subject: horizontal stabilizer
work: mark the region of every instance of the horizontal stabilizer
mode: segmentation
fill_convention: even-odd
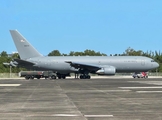
[[[10,63],[8,63],[4,62],[3,65],[8,66],[17,67],[18,63],[15,61],[10,61]]]

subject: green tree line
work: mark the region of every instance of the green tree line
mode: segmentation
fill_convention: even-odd
[[[10,63],[13,59],[18,58],[20,58],[18,54],[19,53],[12,54],[11,57],[8,55],[6,51],[2,51],[0,54],[0,73],[9,73],[10,71],[10,66],[6,66],[2,64],[5,63]],[[17,73],[21,71],[22,70],[24,70],[24,68],[16,67],[12,67],[12,71],[13,73]]]
[[[98,52],[93,51],[95,50],[90,50],[88,49],[82,52],[76,52],[72,51],[68,54],[60,53],[59,50],[54,50],[49,53],[48,56],[108,56],[106,54]]]
[[[144,56],[152,58],[157,62],[158,62],[160,66],[155,70],[153,70],[153,72],[157,71],[158,72],[162,72],[162,53],[159,51],[153,51],[155,52],[149,51],[144,52],[141,50],[134,50],[134,49],[129,47],[129,48],[125,50],[126,51],[121,54],[116,54],[112,55],[112,54],[109,56]],[[107,54],[99,52],[95,52],[97,51],[86,49],[88,50],[86,50],[82,52],[76,52],[72,51],[68,54],[60,53],[60,51],[58,50],[54,50],[49,53],[48,56],[107,56]],[[6,53],[8,52],[2,51],[0,54],[0,73],[6,73],[10,71],[10,67],[8,66],[4,66],[3,63],[5,62],[9,63],[11,61],[16,58],[20,58],[18,54],[18,53],[13,54],[10,56]],[[24,68],[14,67],[12,67],[12,72],[15,73],[20,72],[18,71],[24,70]]]
[[[125,56],[145,56],[153,59],[157,62],[159,63],[159,67],[155,70],[152,70],[152,72],[158,71],[156,72],[162,72],[162,53],[159,51],[153,51],[155,52],[149,51],[144,52],[141,50],[133,50],[135,49],[128,47],[130,48],[126,49],[124,53],[120,55]]]

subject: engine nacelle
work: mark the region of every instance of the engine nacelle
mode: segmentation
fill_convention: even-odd
[[[116,71],[115,67],[111,66],[106,66],[108,67],[104,67],[97,71],[96,72],[97,74],[102,75],[115,75]]]

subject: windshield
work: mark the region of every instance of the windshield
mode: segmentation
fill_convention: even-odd
[[[156,62],[153,60],[151,60],[151,62]]]

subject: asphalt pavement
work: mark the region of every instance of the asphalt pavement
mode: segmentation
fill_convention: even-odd
[[[25,120],[162,120],[162,79],[160,78],[139,79],[127,78],[113,78],[103,78],[102,79],[96,78],[88,80],[81,79],[51,80],[39,79],[41,80],[33,79],[35,80],[15,79],[0,79],[0,119]]]

